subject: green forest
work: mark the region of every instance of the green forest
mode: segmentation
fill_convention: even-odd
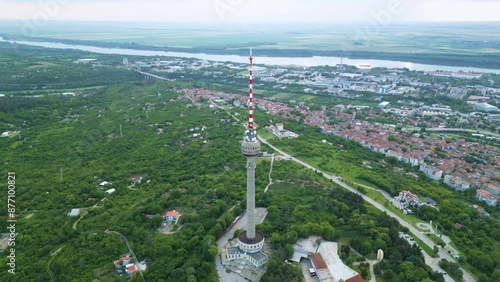
[[[6,273],[6,256],[2,257],[1,281],[48,281],[53,277],[61,281],[123,281],[114,272],[113,261],[129,251],[121,238],[105,231],[117,231],[127,237],[138,259],[147,261],[148,269],[144,274],[145,281],[216,281],[217,277],[213,263],[217,250],[215,243],[236,216],[243,212],[245,201],[245,161],[238,150],[242,127],[224,113],[203,107],[199,109],[177,99],[177,94],[166,83],[146,87],[129,83],[110,87],[102,94],[85,97],[50,97],[37,99],[13,98],[3,100],[0,119],[3,127],[14,127],[21,135],[0,140],[2,147],[2,175],[14,170],[17,177],[18,234],[16,248],[17,266],[15,277]],[[387,269],[387,281],[396,281],[401,273],[396,269],[408,255],[421,259],[420,250],[411,251],[406,241],[397,239],[398,225],[387,217],[384,225],[375,224],[385,216],[365,206],[360,198],[331,185],[314,172],[303,170],[290,163],[277,164],[272,177],[286,181],[304,181],[300,187],[284,184],[273,186],[270,192],[264,195],[262,190],[267,182],[269,162],[264,161],[258,166],[256,183],[259,205],[269,208],[269,217],[260,228],[267,234],[276,251],[271,260],[269,271],[262,281],[280,281],[297,273],[284,264],[282,258],[289,255],[290,244],[300,237],[318,233],[331,241],[352,236],[352,244],[356,249],[366,242],[362,254],[371,255],[382,239],[387,248],[406,248],[409,254],[389,260],[381,269]],[[181,230],[170,236],[157,232],[158,217],[163,211],[174,209],[182,211]],[[117,192],[109,196],[96,186],[103,181],[110,181]],[[422,277],[434,279],[437,275],[424,266],[411,264],[421,271]],[[81,219],[67,215],[72,208],[84,209],[86,213]],[[136,175],[152,180],[131,187],[131,177]],[[206,127],[200,134],[203,138],[190,138],[191,129]],[[355,221],[363,221],[369,228],[361,233],[360,227]],[[10,111],[11,103],[16,103],[16,112]],[[3,220],[0,227],[4,231],[7,225]],[[164,134],[158,134],[159,127],[164,129]],[[147,215],[159,215],[148,220]],[[306,214],[318,214],[310,218]],[[318,187],[313,182],[323,183]]]
[[[361,183],[384,190],[394,196],[398,195],[399,191],[404,190],[412,191],[421,197],[429,197],[438,201],[437,208],[423,207],[416,210],[414,220],[426,222],[432,220],[442,228],[445,235],[450,236],[454,245],[462,252],[458,262],[464,267],[470,270],[477,276],[479,281],[497,281],[500,276],[500,223],[498,219],[498,207],[485,207],[488,212],[494,215],[493,218],[481,216],[472,204],[486,206],[475,199],[475,191],[471,189],[461,193],[454,192],[441,183],[428,180],[418,169],[389,157],[385,157],[381,154],[370,151],[357,143],[334,136],[328,136],[320,133],[318,129],[311,128],[293,121],[286,120],[287,128],[294,132],[300,132],[300,137],[293,140],[273,139],[270,143],[330,174],[343,176],[349,183]],[[394,166],[403,168],[420,176],[418,180],[403,173],[393,171]],[[321,142],[324,139],[335,146]],[[461,224],[462,228],[455,228],[456,223]],[[367,192],[361,186],[360,191]],[[370,165],[369,169],[366,164]]]
[[[25,45],[0,42],[0,76],[2,79],[0,86],[0,91],[7,94],[14,93],[17,95],[29,95],[38,94],[51,91],[61,91],[81,88],[101,86],[109,86],[114,84],[140,80],[140,74],[123,69],[117,68],[122,59],[121,55],[102,55],[72,50],[63,51],[55,49],[43,49],[36,47]],[[76,59],[97,59],[98,64],[90,66],[87,64],[83,64],[73,63]]]
[[[75,64],[73,60],[92,55],[81,52],[41,51],[33,47],[8,48],[0,44],[5,50],[0,57],[0,76],[12,79],[3,90],[16,89],[22,93],[11,97],[0,97],[0,130],[18,132],[0,140],[1,205],[0,214],[7,219],[7,176],[10,171],[16,173],[16,276],[8,273],[6,250],[0,257],[0,281],[127,281],[116,274],[113,262],[129,251],[122,237],[110,231],[118,232],[127,238],[138,259],[147,263],[147,270],[131,281],[218,281],[214,260],[218,254],[216,242],[237,216],[245,211],[246,169],[239,142],[244,129],[228,112],[183,100],[176,90],[202,83],[142,81],[134,72],[111,67],[102,69]],[[291,246],[299,238],[315,235],[342,243],[341,256],[347,265],[375,257],[378,249],[384,249],[387,258],[376,266],[377,281],[444,281],[442,274],[434,272],[425,264],[421,249],[400,238],[398,232],[406,230],[395,220],[364,202],[361,197],[340,188],[313,171],[307,170],[292,162],[274,162],[272,177],[275,181],[267,194],[263,190],[268,183],[270,161],[261,160],[256,170],[257,204],[268,209],[268,218],[257,228],[265,233],[274,250],[262,281],[302,281],[299,269],[284,262],[291,254]],[[319,129],[305,126],[297,122],[267,115],[259,110],[255,121],[260,125],[267,125],[270,119],[286,122],[287,128],[299,134],[300,138],[289,140],[270,139],[272,144],[329,173],[341,176],[348,181],[374,186],[394,195],[403,189],[436,199],[438,210],[424,208],[416,212],[417,220],[436,222],[462,252],[458,263],[475,274],[479,282],[492,282],[500,279],[500,224],[496,218],[497,210],[487,207],[493,218],[483,218],[469,205],[477,203],[472,192],[458,194],[422,176],[417,180],[391,169],[396,165],[412,172],[411,167],[368,150],[353,142],[320,133]],[[43,71],[45,67],[51,72],[71,73],[65,79],[50,81],[51,87],[63,89],[93,87],[74,97],[47,95],[36,98],[24,98],[25,85],[37,93],[43,93]],[[176,209],[182,213],[181,220],[170,235],[159,232],[163,212]],[[12,78],[14,72],[27,73],[38,59],[40,63],[30,78]],[[101,55],[98,59],[111,66],[119,64],[121,58]],[[71,217],[67,214],[76,207],[82,211],[79,216]],[[142,184],[131,185],[134,176],[143,176]],[[1,220],[0,231],[7,232],[8,222]],[[455,270],[458,265],[442,263],[444,269]],[[16,59],[20,62],[14,69],[7,66]],[[112,195],[104,192],[110,188],[117,189]],[[104,181],[111,182],[110,186],[98,187]],[[455,229],[455,223],[460,223],[463,228]],[[262,151],[273,152],[263,145]],[[358,252],[360,256],[351,251],[350,246]],[[332,144],[322,143],[323,138]]]
[[[121,240],[105,234],[106,230],[118,231],[127,236],[138,257],[147,258],[149,269],[145,277],[152,281],[182,281],[193,267],[199,281],[215,280],[215,275],[212,263],[214,255],[212,246],[236,215],[241,213],[244,207],[239,206],[228,214],[228,209],[243,199],[245,190],[245,160],[239,153],[239,139],[242,128],[229,123],[223,113],[187,108],[185,101],[176,101],[177,93],[167,90],[167,85],[156,85],[150,88],[129,84],[111,87],[102,94],[89,97],[50,97],[37,99],[9,98],[3,100],[0,119],[3,127],[12,127],[21,132],[19,137],[4,138],[0,140],[2,147],[2,173],[7,176],[7,171],[15,171],[17,178],[17,208],[20,212],[18,224],[18,275],[8,278],[17,281],[50,280],[46,268],[52,252],[64,246],[51,262],[51,272],[62,281],[90,281],[95,278],[108,281],[94,276],[95,269],[109,269],[113,261],[127,250]],[[168,209],[177,209],[184,213],[182,230],[171,237],[155,232],[158,223],[147,219],[146,214],[159,214]],[[80,220],[75,231],[73,227],[77,218],[71,218],[66,215],[73,208],[88,209],[88,214]],[[111,196],[95,186],[103,181],[110,181],[117,192]],[[191,128],[203,126],[208,129],[202,133],[204,140],[189,137]],[[128,188],[132,177],[137,175],[151,181]],[[265,177],[257,178],[257,185],[262,186]],[[16,106],[15,112],[9,112],[13,102]],[[159,128],[164,128],[164,134],[157,134]],[[2,221],[1,229],[6,230],[6,223]],[[179,265],[188,272],[179,272]],[[2,191],[6,191],[5,181],[2,185]],[[258,175],[265,176],[264,169]],[[188,192],[179,192],[182,187]],[[158,92],[165,93],[160,98]]]
[[[347,264],[351,265],[356,261],[364,261],[365,257],[375,259],[378,248],[385,250],[386,256],[385,260],[376,266],[376,275],[380,275],[380,281],[444,281],[442,274],[434,272],[424,262],[424,258],[418,245],[413,247],[404,239],[399,237],[398,231],[404,230],[396,220],[370,206],[366,205],[361,197],[328,182],[323,176],[311,171],[307,171],[298,164],[287,162],[276,163],[273,169],[273,176],[282,181],[272,187],[270,193],[263,196],[261,204],[268,207],[269,214],[267,219],[258,228],[269,236],[275,253],[267,266],[268,270],[262,281],[301,281],[299,280],[290,280],[283,268],[286,264],[281,263],[284,259],[291,256],[292,246],[299,238],[306,238],[312,235],[320,235],[326,240],[338,241],[343,245],[341,256]],[[364,257],[360,257],[350,251],[349,245],[361,253]]]

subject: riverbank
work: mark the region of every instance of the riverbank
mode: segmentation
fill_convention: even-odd
[[[373,67],[404,68],[420,71],[435,71],[439,70],[456,72],[461,71],[467,72],[500,73],[500,54],[493,53],[480,55],[413,53],[394,53],[357,51],[281,49],[259,48],[257,56],[262,57],[263,64],[276,65],[287,65],[312,66],[328,65],[333,66],[342,63],[350,65],[369,65]],[[247,59],[248,48],[214,48],[200,47],[190,48],[151,46],[129,43],[122,43],[63,39],[45,38],[27,38],[6,34],[0,34],[0,41],[16,42],[22,44],[51,48],[69,48],[98,53],[146,56],[165,56],[188,57],[218,61],[228,61],[240,63],[245,63]]]

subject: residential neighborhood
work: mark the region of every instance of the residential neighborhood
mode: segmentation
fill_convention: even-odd
[[[305,102],[300,102],[293,106],[265,99],[255,99],[259,109],[271,115],[279,116],[301,121],[305,124],[317,127],[325,134],[339,136],[346,139],[355,141],[371,150],[410,164],[416,167],[429,178],[436,181],[444,181],[450,188],[461,191],[471,188],[487,190],[486,185],[495,187],[500,185],[500,149],[496,146],[490,145],[461,138],[450,138],[445,134],[439,134],[439,129],[444,120],[440,113],[452,110],[442,105],[433,105],[432,107],[403,105],[398,109],[392,108],[388,110],[348,105],[338,105],[330,109],[324,106],[320,110],[314,109]],[[225,101],[236,100],[241,105],[246,105],[245,97],[233,94],[229,94],[201,89],[187,89],[179,91],[179,99],[187,99],[197,106],[202,106],[201,100],[212,100],[223,96]],[[400,125],[380,123],[357,119],[362,115],[372,117],[394,116],[399,121],[413,126],[413,128],[405,128]],[[478,193],[478,200],[490,199],[487,203],[494,206],[499,198],[498,194],[484,195]],[[460,114],[460,119],[466,120],[470,123],[485,122],[474,115],[466,117]],[[283,132],[284,128],[283,123],[267,126],[273,132]],[[482,139],[494,142],[500,142],[500,134],[499,137],[487,137]],[[431,119],[423,118],[430,111],[434,112]],[[430,129],[424,132],[418,127],[422,125]],[[429,131],[436,127],[436,132]]]

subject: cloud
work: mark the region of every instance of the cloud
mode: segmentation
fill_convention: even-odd
[[[57,13],[51,13],[50,19],[63,20],[98,20],[121,21],[199,22],[306,22],[319,21],[324,22],[347,21],[371,21],[374,13],[386,10],[391,3],[398,3],[402,8],[402,12],[392,16],[394,21],[500,21],[500,17],[496,11],[500,11],[500,0],[421,0],[417,1],[403,0],[253,0],[0,0],[0,19],[31,19],[36,15],[51,9],[57,9]]]

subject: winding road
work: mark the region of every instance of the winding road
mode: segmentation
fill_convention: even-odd
[[[342,187],[362,197],[365,201],[394,218],[403,226],[407,227],[411,233],[412,233],[417,237],[425,244],[433,249],[436,244],[423,233],[418,230],[413,226],[385,207],[361,192],[343,182],[341,177],[330,175],[296,158],[277,148],[271,144],[265,139],[259,135],[257,135],[258,139],[263,143],[267,145],[274,150],[286,157],[287,156],[291,158],[289,159],[296,162],[307,168],[320,173],[326,178],[331,180]],[[438,258],[434,258],[430,256],[424,251],[421,251],[425,259],[425,263],[431,267],[434,271],[445,274],[444,278],[446,282],[453,282],[454,280],[439,266],[439,262],[442,258],[452,262],[456,261],[440,247],[439,249]],[[466,271],[461,267],[460,268],[463,272],[463,281],[468,282],[476,282],[476,280]],[[239,119],[227,111],[232,117],[241,122]],[[216,104],[217,107],[221,108],[221,107]]]
[[[365,201],[394,218],[403,226],[407,227],[410,231],[412,233],[428,246],[433,249],[436,244],[423,233],[422,233],[413,226],[385,207],[369,197],[352,187],[341,181],[341,177],[329,175],[322,171],[292,156],[270,144],[269,142],[260,136],[257,136],[259,140],[284,156],[289,156],[291,160],[296,162],[310,169],[323,174],[324,177],[331,180],[342,187],[362,197]],[[442,273],[446,273],[443,269],[439,267],[438,263],[442,258],[452,262],[456,261],[441,248],[440,248],[438,253],[439,257],[437,258],[430,257],[426,252],[422,252],[425,258],[426,263],[435,271]],[[464,274],[462,279],[466,282],[475,282],[476,280],[467,272],[462,268],[461,268]],[[447,275],[444,275],[445,281],[450,282],[455,281]]]

